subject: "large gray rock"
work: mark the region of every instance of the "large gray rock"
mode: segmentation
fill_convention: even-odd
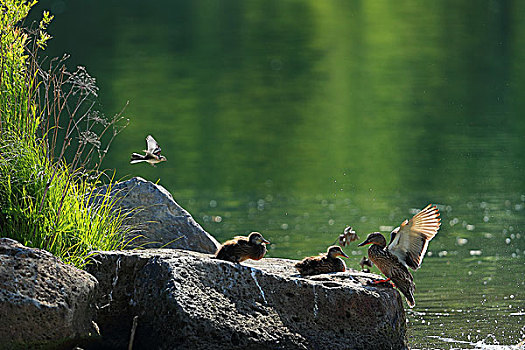
[[[106,343],[116,347],[127,347],[133,316],[139,316],[133,349],[402,349],[406,348],[406,320],[402,300],[397,290],[386,287],[373,287],[366,284],[374,275],[351,271],[343,273],[319,275],[307,279],[298,276],[293,267],[295,261],[271,258],[249,263],[237,264],[217,260],[209,255],[189,251],[160,249],[156,250],[113,252],[98,252],[94,257],[95,263],[90,265],[89,270],[100,281],[100,308],[97,320]]]
[[[131,236],[126,237],[133,242],[128,247],[132,248],[137,246],[149,248],[178,248],[207,253],[215,253],[219,246],[217,240],[205,231],[193,218],[187,211],[177,204],[170,193],[163,187],[138,177],[111,185],[111,194],[119,198],[116,206],[128,211],[133,211],[127,223],[137,227]],[[107,192],[107,186],[97,189],[102,193]]]
[[[95,289],[97,282],[95,278],[86,272],[65,264],[51,254],[43,250],[28,248],[11,239],[5,238],[0,238],[0,349],[15,349],[46,348],[55,349],[74,344],[83,339],[98,335],[96,326],[93,321],[95,316],[94,305]]]

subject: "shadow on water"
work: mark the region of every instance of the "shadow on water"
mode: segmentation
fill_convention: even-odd
[[[490,348],[494,345],[513,345],[525,339],[523,279],[525,260],[525,190],[523,176],[525,165],[525,102],[525,3],[509,1],[438,1],[421,3],[309,1],[182,1],[146,2],[42,0],[38,5],[58,14],[50,30],[54,37],[47,53],[52,56],[72,53],[71,65],[83,64],[98,79],[102,108],[109,114],[117,113],[127,100],[130,125],[116,140],[104,166],[117,169],[117,177],[141,176],[161,183],[211,233],[221,241],[256,229],[272,242],[268,256],[298,258],[324,251],[349,224],[364,238],[370,231],[387,231],[430,202],[439,204],[444,226],[432,242],[422,268],[415,273],[417,306],[408,312],[411,346],[415,348]],[[146,134],[154,134],[169,161],[156,167],[128,164],[130,153],[143,148]],[[365,251],[350,245],[348,265],[356,268]]]

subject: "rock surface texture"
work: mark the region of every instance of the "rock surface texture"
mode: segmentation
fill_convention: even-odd
[[[207,254],[180,250],[157,249],[141,251],[100,252],[94,256],[95,263],[90,265],[89,270],[99,280],[100,288],[98,320],[105,345],[124,348],[128,345],[134,315],[139,317],[132,349],[406,349],[406,319],[401,297],[395,289],[388,287],[373,287],[366,284],[374,275],[354,271],[301,278],[292,266],[296,261],[271,258],[237,264],[218,260]]]
[[[43,250],[28,248],[11,239],[5,238],[0,238],[0,349],[14,349],[45,348],[58,349],[78,344],[79,339],[84,339],[94,335],[98,335],[96,326],[93,322],[95,314],[94,303],[97,282],[95,278],[86,272],[65,264],[51,254]]]
[[[207,253],[215,253],[219,246],[217,240],[205,231],[193,218],[187,211],[177,204],[170,193],[163,187],[139,177],[135,177],[129,180],[113,184],[111,188],[112,195],[120,198],[116,205],[126,210],[134,210],[127,223],[137,225],[137,229],[129,239],[136,237],[128,247],[141,246],[147,248],[178,248]],[[103,193],[108,189],[104,186],[98,189]]]

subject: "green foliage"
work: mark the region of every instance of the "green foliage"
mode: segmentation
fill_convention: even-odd
[[[103,174],[98,168],[111,142],[120,130],[118,123],[122,120],[120,114],[109,120],[93,110],[97,89],[92,79],[81,66],[75,73],[69,73],[63,64],[63,60],[53,60],[48,70],[44,71],[39,65],[37,59],[38,49],[43,49],[50,37],[45,31],[54,17],[45,12],[37,30],[32,32],[20,26],[36,1],[0,0],[0,221],[0,234],[13,238],[28,246],[45,249],[62,258],[65,262],[80,267],[84,266],[92,250],[108,250],[122,248],[125,244],[124,237],[129,228],[122,223],[127,214],[115,209],[116,201],[107,190],[105,195],[97,193],[94,188],[101,183]],[[103,135],[108,131],[112,131],[105,149],[101,147],[103,143]],[[98,154],[98,162],[89,169],[92,154]],[[66,149],[73,147],[72,157],[66,160]]]
[[[36,43],[37,45],[40,49],[44,49],[47,43],[47,41],[51,39],[51,37],[46,31],[47,28],[50,23],[54,17],[47,11],[43,11],[43,17],[39,25],[39,36]]]

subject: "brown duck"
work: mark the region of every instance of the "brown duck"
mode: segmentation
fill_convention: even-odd
[[[384,236],[378,232],[369,234],[366,240],[357,246],[363,246],[368,244],[372,244],[368,251],[368,255],[371,260],[387,278],[383,280],[375,281],[372,283],[379,283],[392,281],[397,288],[403,293],[410,308],[415,305],[414,295],[415,287],[412,276],[408,269],[417,270],[420,266],[429,242],[436,234],[440,226],[439,210],[435,206],[429,205],[409,220],[405,220],[402,224],[391,232],[391,239],[388,247]]]
[[[325,254],[321,254],[317,256],[307,257],[301,261],[294,265],[297,270],[298,270],[301,275],[312,275],[335,272],[343,272],[346,270],[346,266],[343,260],[337,257],[339,256],[348,257],[342,250],[339,246],[330,246]]]
[[[216,252],[216,258],[219,259],[239,263],[248,259],[259,260],[263,258],[267,251],[265,244],[271,243],[263,237],[260,232],[251,232],[248,237],[240,236],[235,237],[232,239],[225,242]]]

